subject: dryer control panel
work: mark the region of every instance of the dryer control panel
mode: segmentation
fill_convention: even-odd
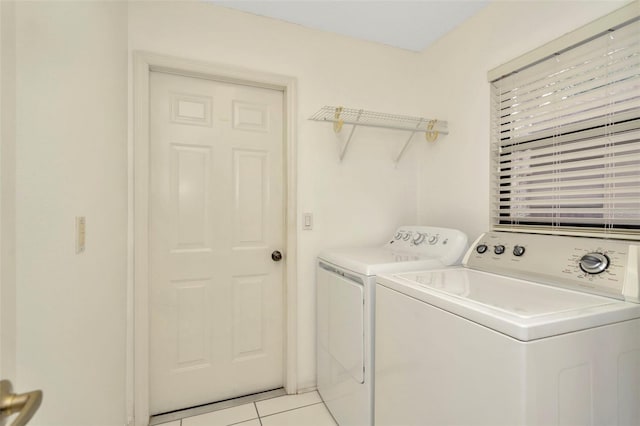
[[[505,232],[489,232],[480,236],[470,248],[462,261],[467,268],[541,282],[547,284],[640,303],[639,279],[640,271],[640,245],[618,240],[607,240],[594,238],[545,235]]]

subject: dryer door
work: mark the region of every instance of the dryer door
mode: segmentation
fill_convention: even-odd
[[[322,264],[318,269],[318,293],[326,307],[326,316],[319,314],[319,320],[325,324],[318,324],[320,344],[325,344],[333,366],[332,370],[339,377],[346,373],[359,383],[364,383],[364,284],[341,275],[335,271],[325,269]]]

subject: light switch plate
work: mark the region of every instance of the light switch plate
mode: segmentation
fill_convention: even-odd
[[[302,229],[305,230],[312,230],[313,228],[313,214],[311,213],[304,213],[303,216],[303,224]]]
[[[84,216],[77,216],[76,219],[76,254],[79,254],[85,251],[86,231],[86,220]]]

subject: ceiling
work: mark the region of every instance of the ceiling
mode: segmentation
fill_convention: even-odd
[[[272,0],[253,1],[249,0],[208,0],[218,5],[297,24],[310,28],[322,30],[418,52],[423,50],[436,40],[476,13],[488,4],[489,0],[420,0],[416,1],[396,0],[351,1],[335,0],[296,0],[292,1]]]

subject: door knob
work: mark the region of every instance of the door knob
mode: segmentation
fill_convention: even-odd
[[[276,250],[277,251],[273,251],[271,255],[272,260],[277,262],[281,260],[282,258],[283,257],[281,252]]]
[[[0,424],[4,424],[5,419],[14,414],[19,413],[13,422],[11,426],[22,426],[26,425],[38,409],[42,400],[42,391],[38,390],[21,394],[14,394],[11,382],[3,379],[0,383]]]

